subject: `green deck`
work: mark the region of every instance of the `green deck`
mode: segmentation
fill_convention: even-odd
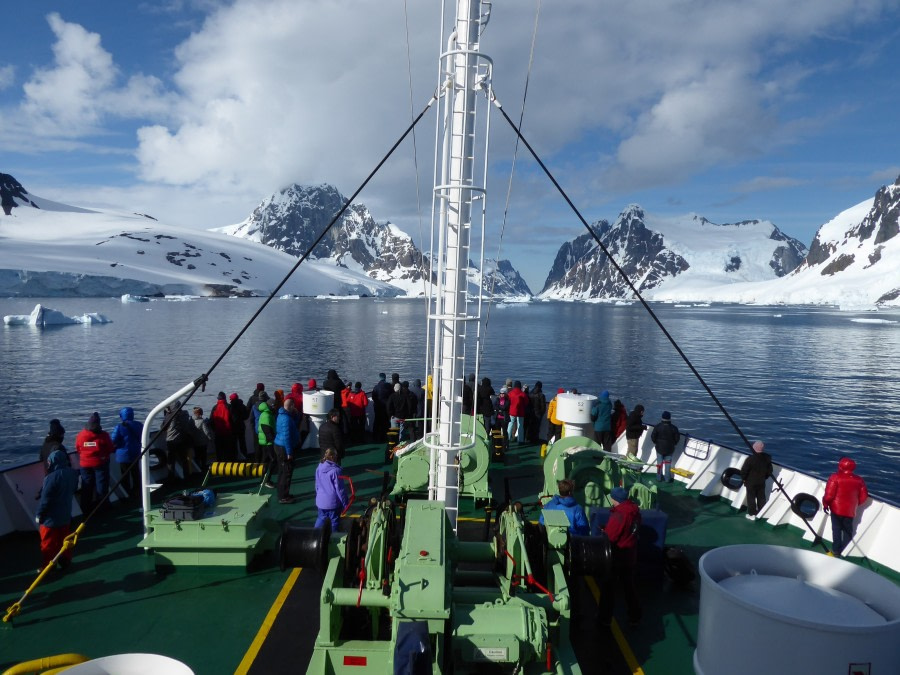
[[[148,652],[164,654],[185,662],[199,675],[242,672],[275,674],[305,672],[318,622],[318,575],[308,570],[292,574],[278,570],[271,552],[254,560],[246,574],[242,568],[182,566],[156,569],[155,560],[137,546],[143,535],[139,513],[115,507],[91,522],[77,545],[72,569],[40,585],[24,603],[21,614],[0,630],[0,671],[24,660],[77,651],[93,658],[115,653]],[[677,589],[666,580],[640,585],[645,617],[641,627],[606,630],[595,624],[594,586],[581,584],[571,636],[584,674],[634,673],[677,675],[693,673],[691,662],[698,621],[699,581],[689,590]],[[682,547],[695,562],[706,550],[726,544],[755,542],[810,548],[795,530],[746,520],[721,500],[698,499],[677,483],[660,488],[660,505],[669,515],[667,544]],[[11,535],[0,540],[0,599],[4,609],[17,600],[34,579],[39,557],[37,533]],[[513,498],[526,504],[537,518],[536,502],[542,480],[538,447],[528,445],[509,452],[504,463],[492,466],[494,499],[501,502],[507,483]],[[381,493],[384,484],[383,445],[351,447],[344,464],[345,472],[353,478],[358,496],[352,512],[360,513],[368,497]],[[268,509],[275,521],[296,520],[313,524],[313,479],[316,457],[304,456],[295,470],[292,492],[299,497],[297,504],[282,507],[273,498]],[[217,481],[213,487],[243,492],[254,491],[256,481]],[[466,538],[482,536],[484,525],[469,521],[462,525]],[[462,504],[464,516],[484,518],[471,504]],[[898,575],[887,573],[897,583]]]

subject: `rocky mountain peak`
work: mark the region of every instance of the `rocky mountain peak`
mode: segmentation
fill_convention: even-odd
[[[764,221],[750,220],[718,225],[696,214],[669,220],[650,219],[639,205],[631,204],[622,211],[613,226],[602,220],[592,227],[610,255],[640,292],[651,291],[687,272],[716,276],[725,282],[782,276],[801,263],[806,252],[802,243],[785,235],[772,224]],[[590,298],[629,298],[634,294],[629,285],[590,235],[584,234],[561,246],[540,295],[545,298],[585,299]]]
[[[19,206],[19,202],[38,208],[30,198],[27,191],[13,176],[4,173],[0,173],[0,206],[6,216],[11,215],[12,209]]]

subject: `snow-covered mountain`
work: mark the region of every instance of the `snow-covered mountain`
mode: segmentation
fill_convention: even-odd
[[[374,279],[388,283],[410,296],[421,296],[427,293],[426,284],[431,277],[429,260],[416,246],[411,237],[393,224],[376,222],[366,206],[356,202],[348,208],[337,224],[315,246],[310,257],[345,268],[358,271]],[[215,230],[232,236],[251,239],[298,257],[308,251],[347,199],[332,185],[303,186],[294,184],[268,197],[243,222]],[[487,293],[493,288],[495,296],[531,295],[526,285],[509,261],[486,261],[483,283]],[[469,272],[469,281],[477,285],[482,278],[476,268]]]
[[[354,270],[395,286],[409,295],[424,295],[424,282],[428,274],[427,264],[409,235],[390,223],[377,223],[365,205],[356,203],[350,206],[339,221],[314,248],[310,257],[341,267]],[[306,253],[347,200],[331,185],[305,186],[294,184],[268,197],[242,223],[217,229],[228,235],[250,239],[297,257]]]
[[[597,222],[592,228],[615,260],[643,296],[649,299],[665,299],[666,290],[678,279],[709,288],[727,287],[740,282],[767,280],[781,277],[793,270],[803,261],[806,249],[802,243],[785,235],[772,222],[755,220],[719,225],[693,214],[678,218],[661,218],[648,215],[638,205],[629,205],[612,226],[605,220]],[[590,234],[586,233],[561,246],[539,297],[544,299],[630,298],[633,293]]]
[[[290,255],[261,244],[208,231],[195,231],[161,223],[147,215],[83,209],[32,196],[11,176],[0,173],[0,202],[4,209],[0,219],[0,294],[27,296],[111,296],[125,294],[263,295],[272,291],[296,262]],[[356,271],[313,260],[300,266],[281,291],[298,295],[398,295],[397,288]]]
[[[726,288],[704,288],[674,283],[665,287],[666,299],[717,301],[766,304],[831,304],[850,309],[881,307],[900,307],[900,202],[900,177],[891,185],[880,188],[873,198],[860,203],[842,212],[818,230],[805,261],[789,275],[774,281],[741,284]]]

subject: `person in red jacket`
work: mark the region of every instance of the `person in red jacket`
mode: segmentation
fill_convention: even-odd
[[[346,397],[345,408],[348,415],[349,430],[351,443],[360,443],[364,440],[364,436],[366,425],[366,411],[368,404],[368,398],[366,394],[362,389],[361,382],[356,382],[351,389],[344,389],[348,392]]]
[[[856,467],[855,460],[845,457],[839,461],[838,472],[832,474],[827,482],[823,499],[823,508],[827,514],[830,510],[833,536],[833,552],[834,556],[840,556],[847,544],[851,542],[855,527],[855,518],[858,507],[866,502],[868,498],[868,492],[864,480],[859,476],[853,473]]]
[[[639,625],[642,613],[635,585],[635,573],[637,562],[637,552],[638,534],[641,524],[641,516],[639,506],[628,499],[627,491],[622,487],[614,487],[610,493],[610,499],[613,504],[605,530],[611,546],[612,556],[612,571],[604,583],[600,601],[600,621],[605,626],[611,625],[615,600],[615,589],[617,584],[624,594],[627,608],[628,621],[631,626]]]
[[[530,402],[527,394],[523,391],[521,382],[516,380],[508,393],[510,404],[510,417],[507,434],[511,442],[514,438],[519,445],[525,441],[525,414]]]
[[[224,461],[228,462],[235,461],[236,448],[234,435],[232,431],[232,417],[224,392],[218,392],[217,400],[210,414],[210,421],[212,425],[215,438],[216,457],[217,461]]]
[[[107,494],[109,487],[109,457],[116,451],[108,433],[102,429],[99,412],[93,412],[84,428],[76,437],[75,446],[79,459],[81,484],[80,505],[82,511],[85,515],[89,514],[95,505]]]

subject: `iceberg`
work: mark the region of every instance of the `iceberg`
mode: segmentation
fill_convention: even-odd
[[[37,304],[30,315],[5,315],[2,322],[6,325],[25,325],[41,327],[53,325],[94,324],[103,324],[112,322],[102,314],[94,313],[88,313],[78,316],[66,316],[62,312]]]
[[[149,302],[149,298],[145,296],[129,294],[123,294],[121,297],[121,303],[136,303]]]

